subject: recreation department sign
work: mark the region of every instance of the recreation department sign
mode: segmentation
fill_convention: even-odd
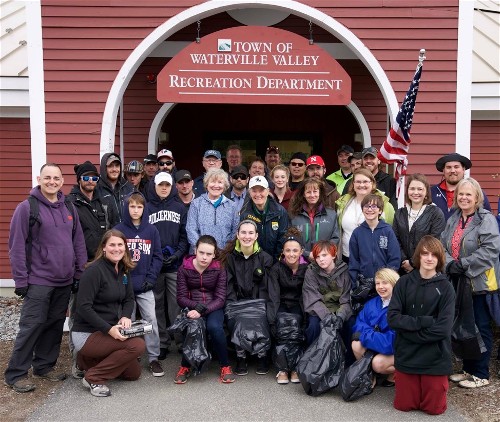
[[[233,103],[256,104],[346,105],[351,102],[351,79],[347,73],[334,58],[317,45],[310,45],[308,40],[296,34],[280,29],[256,26],[246,26],[224,29],[201,38],[200,43],[194,42],[185,48],[168,62],[157,77],[157,97],[160,102],[187,103]]]

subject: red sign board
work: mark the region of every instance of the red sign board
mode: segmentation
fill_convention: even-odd
[[[351,79],[347,73],[334,58],[317,45],[310,45],[308,40],[296,34],[276,28],[255,26],[247,26],[226,29],[213,33],[202,38],[199,43],[194,42],[185,48],[169,61],[158,75],[157,82],[157,97],[160,102],[187,103],[228,103],[261,104],[338,105],[348,105],[351,100]]]

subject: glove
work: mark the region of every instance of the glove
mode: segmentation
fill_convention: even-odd
[[[359,341],[360,339],[360,335],[362,334],[358,331],[352,334],[351,340],[354,341]]]
[[[71,291],[74,295],[75,294],[78,292],[80,280],[78,279],[73,279],[73,282],[71,287]]]
[[[16,288],[15,287],[14,293],[22,299],[24,299],[27,294],[28,290],[29,287],[27,285],[26,287]]]
[[[163,258],[163,265],[164,267],[168,267],[176,263],[178,259],[179,258],[175,255],[170,255],[169,257],[165,258]]]
[[[151,283],[145,280],[141,287],[142,292],[145,293],[153,289],[154,287],[155,286]]]
[[[451,276],[459,276],[463,274],[465,274],[466,270],[465,270],[460,262],[461,261],[453,261],[448,264],[448,265],[446,269],[447,274]]]

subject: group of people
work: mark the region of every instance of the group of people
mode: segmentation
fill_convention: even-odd
[[[489,385],[489,362],[493,346],[492,320],[500,324],[498,287],[500,243],[499,226],[477,181],[463,177],[472,164],[467,158],[453,152],[437,160],[436,167],[444,176],[440,184],[431,188],[424,174],[407,176],[404,207],[397,209],[395,180],[380,169],[376,148],[369,147],[358,153],[345,144],[336,152],[340,169],[328,176],[322,156],[293,153],[288,166],[281,163],[279,147],[268,147],[264,159],[255,158],[244,167],[241,148],[234,144],[226,150],[228,171],[224,171],[221,152],[208,149],[202,157],[203,173],[194,179],[188,170],[177,170],[172,152],[164,149],[123,166],[117,153],[103,154],[99,170],[89,161],[74,167],[77,183],[66,198],[61,191],[64,180],[58,164],[44,164],[29,199],[19,204],[12,218],[9,245],[16,294],[24,298],[19,331],[5,376],[5,383],[19,393],[35,390],[35,384],[27,376],[31,366],[34,376],[62,382],[67,375],[55,371],[68,303],[70,311],[70,344],[74,359],[72,372],[95,397],[111,395],[107,382],[116,378],[136,380],[143,368],[138,360],[145,352],[152,376],[164,376],[160,361],[166,358],[170,348],[182,349],[182,337],[170,336],[168,327],[185,308],[188,319],[204,318],[210,345],[220,364],[220,383],[231,383],[248,372],[249,354],[236,344],[236,365],[230,366],[227,336],[234,328],[224,315],[226,304],[252,299],[264,299],[270,331],[274,336],[279,313],[295,314],[303,322],[304,348],[313,347],[325,317],[334,313],[346,351],[346,367],[369,351],[376,353],[371,364],[376,375],[372,383],[395,388],[395,408],[405,411],[419,409],[434,415],[445,411],[448,377],[467,389]],[[468,283],[472,292],[473,317],[485,347],[479,359],[463,359],[463,372],[452,374],[451,334],[455,312],[455,290],[460,283]],[[122,334],[139,315],[152,324],[152,333],[130,339]],[[277,384],[300,383],[296,368],[277,368]],[[257,355],[256,374],[269,373],[271,353],[262,349]],[[184,357],[173,382],[184,385],[193,370]]]

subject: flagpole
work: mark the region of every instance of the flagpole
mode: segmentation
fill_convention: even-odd
[[[397,199],[398,199],[398,208],[401,208],[405,206],[405,174],[401,174],[399,178],[398,183],[397,183],[400,187]],[[426,58],[425,54],[427,50],[423,49],[420,49],[419,54],[419,61],[417,65],[416,72],[419,68],[423,66],[423,63]]]

